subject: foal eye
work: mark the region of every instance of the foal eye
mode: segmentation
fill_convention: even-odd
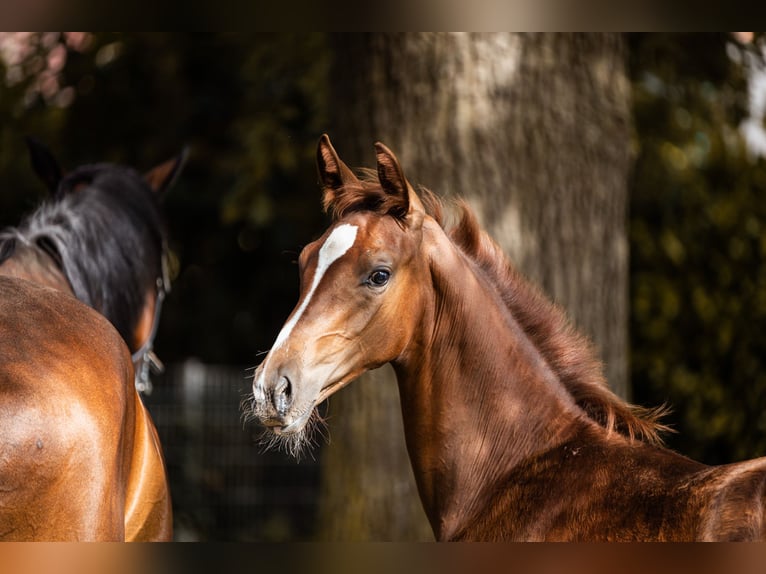
[[[377,269],[371,273],[368,279],[368,284],[379,287],[385,285],[389,281],[390,275],[390,271],[383,269]]]

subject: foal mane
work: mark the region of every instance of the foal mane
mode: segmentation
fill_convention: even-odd
[[[480,226],[473,211],[463,200],[457,202],[460,215],[457,224],[446,232],[454,244],[486,273],[514,317],[578,405],[593,419],[609,431],[616,431],[632,439],[637,438],[653,444],[662,444],[660,433],[671,430],[658,421],[668,412],[664,406],[650,409],[628,403],[617,396],[608,386],[603,373],[603,367],[590,340],[575,330],[562,307],[549,299],[511,264],[500,247]],[[440,201],[430,192],[425,192],[426,203],[436,215],[435,219],[442,225]]]
[[[473,211],[463,199],[455,201],[459,219],[452,227],[445,224],[444,203],[426,188],[419,188],[420,196],[427,213],[443,228],[453,243],[457,247],[485,273],[514,317],[577,404],[588,416],[610,432],[617,432],[631,438],[662,445],[661,433],[671,430],[658,421],[668,412],[664,406],[650,409],[630,404],[620,398],[608,387],[603,372],[603,367],[591,342],[575,330],[561,307],[549,299],[511,264],[500,247],[479,224]],[[402,218],[389,204],[387,194],[378,183],[373,170],[360,170],[363,179],[345,187],[339,201],[325,203],[325,210],[330,209],[336,219],[352,212],[365,211]]]

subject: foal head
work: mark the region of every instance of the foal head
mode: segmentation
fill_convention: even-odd
[[[552,383],[545,388],[569,397],[563,402],[574,405],[608,431],[660,443],[659,432],[668,429],[657,422],[665,410],[636,408],[617,397],[605,383],[600,363],[590,343],[572,328],[563,310],[546,298],[508,263],[500,248],[483,232],[467,206],[455,228],[444,233],[440,203],[426,193],[427,211],[404,176],[396,157],[382,144],[376,144],[377,178],[358,179],[337,155],[326,135],[319,142],[317,160],[326,209],[333,214],[333,223],[321,238],[306,247],[299,258],[301,280],[299,301],[262,364],[255,373],[249,414],[273,431],[275,443],[297,454],[309,438],[304,429],[311,429],[318,404],[364,372],[390,362],[419,369],[426,357],[435,352],[434,335],[452,344],[451,318],[464,312],[465,294],[490,297],[484,310],[497,308],[499,313],[472,320],[470,333],[459,333],[480,342],[488,350],[484,331],[497,317],[501,331],[506,323],[522,350],[512,356],[529,358],[524,364]],[[460,293],[458,302],[444,303],[453,293]],[[433,332],[422,329],[431,324]]]
[[[402,353],[418,323],[417,313],[425,284],[430,281],[427,258],[422,249],[425,214],[423,206],[404,176],[397,159],[383,144],[376,144],[378,182],[362,181],[341,161],[325,134],[319,142],[317,160],[320,179],[324,189],[324,205],[333,215],[334,222],[321,237],[304,248],[299,257],[300,297],[297,305],[279,334],[270,352],[254,374],[252,413],[263,424],[289,442],[300,443],[305,426],[319,403],[364,372],[394,360]]]

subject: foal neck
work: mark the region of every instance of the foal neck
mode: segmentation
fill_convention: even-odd
[[[395,363],[399,382],[407,443],[424,506],[438,539],[449,538],[483,507],[483,503],[511,470],[523,460],[563,442],[579,428],[582,412],[479,268],[444,237],[431,259],[433,298],[425,304],[419,333]]]

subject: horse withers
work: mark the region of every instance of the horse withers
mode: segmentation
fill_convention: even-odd
[[[17,227],[0,232],[0,446],[0,540],[83,540],[144,541],[172,539],[172,512],[162,452],[156,429],[135,388],[150,351],[162,299],[169,285],[165,265],[166,233],[159,207],[159,197],[178,174],[184,154],[142,175],[130,168],[112,164],[84,165],[64,175],[50,152],[37,142],[29,141],[33,167],[49,188],[51,197]]]
[[[390,362],[397,373],[407,446],[423,506],[438,540],[672,541],[693,540],[766,540],[766,458],[711,468],[661,447],[659,411],[626,404],[609,390],[591,344],[571,327],[563,311],[518,273],[464,203],[460,203],[461,218],[450,230],[444,230],[441,203],[424,189],[420,198],[405,177],[397,158],[384,144],[376,143],[377,173],[360,179],[341,161],[326,135],[319,142],[317,160],[325,207],[334,217],[328,230],[299,254],[300,300],[254,375],[250,414],[288,444],[301,443],[317,419],[316,406],[364,372]]]

